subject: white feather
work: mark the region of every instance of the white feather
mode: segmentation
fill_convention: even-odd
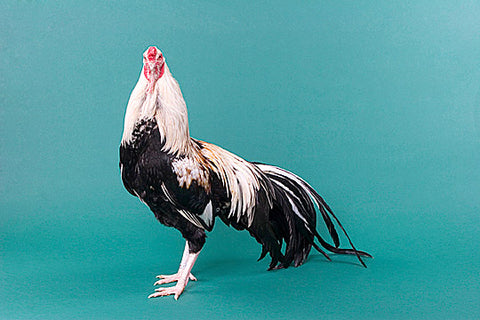
[[[199,217],[199,218],[203,220],[207,226],[211,226],[213,221],[213,210],[212,203],[213,202],[209,201],[203,212]]]
[[[256,194],[261,188],[263,181],[262,173],[256,166],[241,158],[215,145],[203,142],[201,142],[203,147],[201,150],[202,153],[213,165],[212,169],[220,178],[229,195],[231,195],[231,204],[230,211],[228,215],[229,219],[235,217],[238,223],[243,216],[246,216],[249,227],[252,223],[254,218],[254,211],[256,204]],[[273,204],[268,191],[267,198],[270,208]],[[264,189],[267,186],[263,185]]]
[[[181,155],[189,153],[191,145],[189,133],[188,120],[188,115],[185,102],[179,86],[176,80],[174,79],[165,62],[165,71],[163,75],[156,83],[154,89],[151,93],[147,93],[148,82],[142,71],[141,73],[138,82],[131,94],[125,115],[124,130],[122,138],[122,146],[132,141],[132,134],[136,124],[139,120],[156,118],[160,134],[165,143],[162,150],[174,154]]]
[[[194,158],[188,157],[182,158],[177,158],[172,162],[172,166],[173,170],[177,177],[178,182],[180,187],[184,187],[188,189],[193,181],[195,181],[200,185],[204,186],[208,185],[208,181],[209,177],[208,172],[201,164],[201,163]]]

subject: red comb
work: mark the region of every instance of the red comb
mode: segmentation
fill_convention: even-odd
[[[158,49],[154,46],[152,46],[148,48],[146,55],[147,60],[152,61],[152,60],[156,60]]]

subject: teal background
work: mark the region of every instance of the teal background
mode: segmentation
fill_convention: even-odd
[[[479,245],[480,172],[480,4],[476,1],[402,1],[222,2],[157,1],[152,3],[102,2],[1,1],[1,49],[1,210],[0,319],[214,319],[218,318],[425,319],[478,319],[480,314]],[[268,261],[256,262],[261,249],[246,232],[237,232],[218,221],[193,270],[199,281],[190,283],[181,298],[146,299],[157,274],[175,272],[185,243],[177,231],[161,226],[147,209],[124,190],[119,177],[118,150],[127,100],[140,72],[143,51],[150,45],[157,45],[163,53],[187,100],[192,136],[218,144],[246,158],[280,165],[304,177],[330,202],[358,247],[375,255],[364,270],[353,257],[334,256],[331,263],[315,252],[303,267],[266,273]]]

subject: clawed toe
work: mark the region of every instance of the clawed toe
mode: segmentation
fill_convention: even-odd
[[[181,278],[180,274],[178,273],[170,275],[157,275],[156,278],[161,279],[154,283],[154,286],[159,285],[165,284],[173,282],[178,282]],[[188,279],[193,281],[197,281],[197,278],[190,273]]]
[[[174,274],[172,275],[159,275],[155,277],[159,279],[161,279],[154,283],[154,286],[173,282],[180,280],[178,274]]]
[[[172,287],[166,287],[155,289],[155,292],[148,296],[148,298],[154,298],[163,296],[174,295],[175,300],[178,300],[178,298],[181,294],[185,288],[185,284],[181,283],[177,283],[177,285]]]

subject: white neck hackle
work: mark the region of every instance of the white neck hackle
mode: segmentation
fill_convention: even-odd
[[[165,62],[165,71],[163,75],[156,83],[154,89],[150,94],[148,91],[148,82],[142,71],[136,86],[132,92],[129,100],[125,116],[124,129],[121,145],[125,145],[132,141],[132,134],[136,124],[139,120],[156,118],[161,137],[165,143],[161,150],[176,155],[185,155],[191,152],[191,142],[189,133],[187,108],[178,84],[171,74],[168,67]]]

